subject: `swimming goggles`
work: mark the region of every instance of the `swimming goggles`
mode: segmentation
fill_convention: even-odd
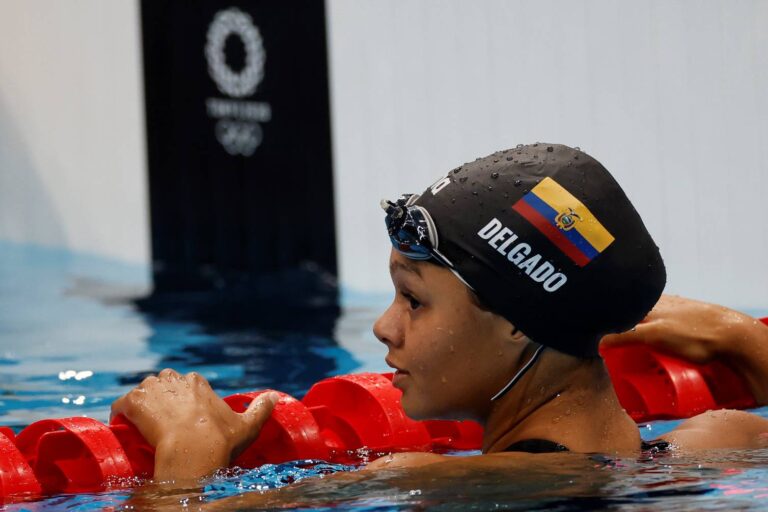
[[[419,197],[419,194],[405,194],[394,202],[382,199],[380,205],[386,213],[385,222],[392,245],[396,250],[410,259],[419,260],[428,260],[432,258],[452,269],[453,265],[438,249],[438,239],[437,230],[431,216],[425,208],[414,204]]]

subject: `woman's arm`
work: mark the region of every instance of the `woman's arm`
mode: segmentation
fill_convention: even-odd
[[[135,425],[144,437],[156,449],[154,477],[156,481],[192,482],[228,464],[258,436],[260,429],[271,413],[278,398],[275,393],[265,393],[252,402],[244,413],[236,413],[213,391],[207,381],[195,372],[182,376],[173,370],[165,369],[156,376],[148,377],[134,389],[114,402],[112,406],[112,415],[122,414]]]
[[[768,326],[750,316],[725,307],[676,296],[664,295],[642,323],[632,331],[606,336],[602,341],[603,345],[615,346],[638,343],[644,343],[693,362],[704,364],[717,360],[727,364],[744,376],[758,404],[768,405]]]
[[[737,449],[763,449],[768,448],[768,420],[759,416],[742,411],[734,410],[720,410],[707,412],[686,420],[679,426],[672,431],[660,437],[670,442],[678,449],[685,451],[724,449],[732,450]]]

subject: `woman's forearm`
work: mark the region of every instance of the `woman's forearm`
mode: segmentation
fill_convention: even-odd
[[[718,352],[718,359],[727,364],[743,376],[749,385],[754,397],[759,405],[768,405],[768,327],[760,321],[752,317],[733,311],[722,325],[719,337],[721,341]]]

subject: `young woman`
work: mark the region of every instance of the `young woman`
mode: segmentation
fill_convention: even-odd
[[[721,357],[744,371],[759,402],[768,404],[768,328],[750,318],[729,310],[677,298],[663,298],[644,323],[640,323],[658,300],[665,283],[665,269],[657,248],[623,191],[601,164],[581,151],[555,144],[535,144],[497,153],[450,171],[420,195],[383,202],[391,244],[390,271],[397,295],[374,327],[375,335],[388,347],[387,364],[397,370],[392,384],[403,391],[402,404],[407,414],[416,419],[434,418],[475,419],[484,425],[483,456],[452,458],[450,465],[516,463],[524,453],[565,452],[632,454],[644,449],[636,425],[621,408],[597,349],[604,335],[607,343],[656,342],[663,348],[700,362]],[[275,396],[264,395],[241,414],[233,413],[198,374],[183,375],[165,369],[156,377],[150,377],[113,404],[113,414],[123,413],[156,448],[156,480],[193,480],[224,466],[256,437],[274,405]],[[750,414],[734,411],[706,414],[691,420],[664,438],[680,449],[766,447],[768,421]],[[367,468],[421,465],[444,461],[438,454],[403,454],[372,462]],[[670,443],[660,442],[655,446],[665,450]]]

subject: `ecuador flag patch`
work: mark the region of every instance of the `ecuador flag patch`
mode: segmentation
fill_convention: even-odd
[[[614,241],[614,237],[597,219],[586,206],[553,179],[546,177],[511,207],[526,219],[576,264],[583,267],[604,250]]]

